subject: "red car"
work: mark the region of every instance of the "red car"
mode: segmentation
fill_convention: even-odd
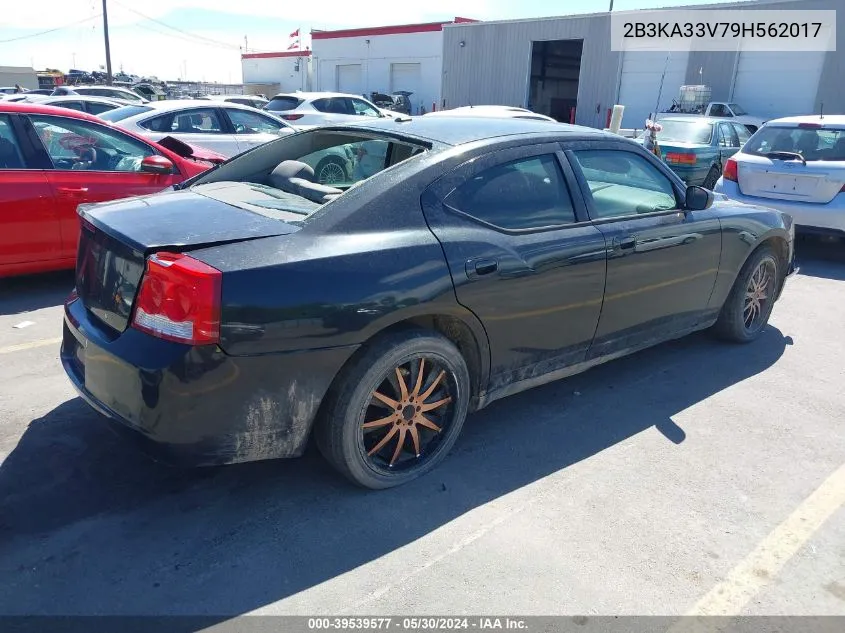
[[[26,103],[0,103],[0,277],[42,272],[74,267],[79,233],[77,205],[158,192],[199,173],[224,160],[222,155],[169,138],[153,142],[126,131],[118,129],[93,116],[72,110]]]

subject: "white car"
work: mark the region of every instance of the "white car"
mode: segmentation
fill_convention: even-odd
[[[428,113],[423,116],[430,117],[478,117],[511,118],[539,120],[554,122],[558,122],[551,117],[533,112],[530,110],[523,108],[508,106],[482,105],[480,106],[465,106],[446,110],[442,110]]]
[[[342,123],[352,121],[360,121],[361,117],[382,118],[396,118],[404,116],[400,113],[382,110],[361,96],[350,94],[326,92],[297,92],[277,94],[262,108],[301,128],[313,127],[317,125]]]
[[[75,110],[88,113],[97,116],[104,113],[124,106],[125,104],[117,100],[101,97],[84,96],[80,95],[56,96],[32,95],[23,100],[29,102]]]
[[[131,104],[139,104],[146,103],[149,101],[131,90],[124,88],[106,85],[84,86],[62,86],[56,87],[50,96],[80,95],[102,97],[121,100]]]
[[[806,231],[829,233],[845,236],[845,115],[823,116],[813,115],[770,120],[753,135],[738,152],[726,161],[722,176],[717,182],[714,190],[740,202],[774,208],[792,216],[797,227]]]
[[[268,102],[268,100],[262,97],[255,95],[209,95],[201,98],[203,100],[222,101],[244,105],[253,107],[257,109],[262,109]]]
[[[203,100],[170,100],[127,106],[104,113],[100,118],[152,140],[157,141],[166,136],[171,136],[193,145],[204,147],[229,157],[296,131],[293,127],[269,113],[234,103],[219,101],[212,102]]]

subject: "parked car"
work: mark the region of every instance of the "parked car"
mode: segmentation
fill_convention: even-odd
[[[662,157],[672,169],[677,174],[689,185],[699,185],[712,190],[721,174],[723,166],[729,157],[736,153],[751,136],[744,125],[725,120],[706,117],[689,116],[659,119],[662,129],[657,135],[658,143]],[[644,142],[641,137],[638,142]]]
[[[379,118],[396,118],[401,114],[381,109],[360,96],[342,93],[320,92],[297,92],[276,95],[264,106],[264,110],[271,112],[301,129],[307,127],[318,125],[360,121],[362,117]]]
[[[799,229],[809,232],[818,232],[845,237],[845,115],[813,115],[776,119],[768,122],[754,134],[741,150],[725,163],[723,174],[714,189],[737,201],[776,208],[791,215]]]
[[[104,85],[83,86],[72,85],[74,86],[59,86],[54,89],[50,96],[80,95],[104,97],[121,100],[129,104],[142,104],[149,101],[128,88]]]
[[[78,95],[58,96],[53,97],[51,96],[36,95],[27,98],[26,101],[30,102],[75,110],[88,113],[94,115],[99,115],[106,112],[124,106],[123,102],[103,97],[98,97]]]
[[[358,124],[318,127],[264,145],[166,193],[79,209],[84,221],[75,293],[66,302],[61,360],[68,377],[85,400],[149,450],[166,460],[205,465],[301,455],[312,433],[325,458],[352,481],[370,488],[395,487],[431,470],[454,445],[466,415],[498,399],[708,326],[731,341],[750,342],[761,334],[793,263],[793,234],[789,217],[771,209],[736,205],[700,187],[687,187],[664,163],[631,141],[588,128],[525,120],[416,117],[402,122],[373,118]],[[338,188],[319,185],[302,153],[362,143],[383,144],[385,160],[379,171]]]
[[[479,106],[464,106],[450,109],[431,112],[423,115],[429,117],[479,117],[510,118],[545,121],[558,123],[554,118],[534,112],[524,108],[508,106],[486,105]]]
[[[269,101],[265,98],[254,95],[209,95],[204,99],[229,102],[252,107],[258,109],[263,109]]]
[[[150,103],[139,106],[129,106],[105,113],[102,118],[128,130],[152,140],[170,136],[208,148],[229,157],[295,131],[289,124],[266,112],[234,103],[199,100],[170,100]]]
[[[93,116],[76,111],[37,104],[0,102],[0,277],[41,272],[73,267],[76,259],[79,224],[76,210],[79,203],[96,202],[156,192],[197,174],[222,161],[222,156],[185,145],[173,139],[164,139],[161,144],[152,143],[137,136],[111,127]]]
[[[749,134],[754,132],[765,123],[765,119],[751,115],[744,110],[739,104],[724,102],[709,102],[700,114],[705,117],[721,118],[723,119],[727,118],[746,127]],[[665,114],[661,116],[661,121],[675,115]]]

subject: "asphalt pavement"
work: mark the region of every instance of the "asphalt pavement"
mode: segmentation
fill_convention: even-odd
[[[60,274],[0,282],[0,614],[206,614],[222,621],[240,614],[460,614],[677,615],[686,614],[845,615],[845,246],[801,243],[802,273],[791,279],[763,337],[751,345],[736,347],[699,333],[498,402],[470,417],[451,456],[434,473],[399,489],[372,493],[349,486],[312,451],[300,459],[191,471],[174,470],[150,461],[119,437],[74,394],[58,362],[62,300],[72,286],[72,274]]]

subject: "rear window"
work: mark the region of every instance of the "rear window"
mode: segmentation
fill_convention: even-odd
[[[787,152],[801,154],[806,161],[845,161],[845,129],[832,129],[764,126],[755,133],[746,144],[742,151],[747,154],[763,156],[773,152]]]
[[[99,118],[112,122],[117,122],[136,115],[153,110],[151,107],[130,105],[114,109],[99,115]]]
[[[268,102],[264,107],[267,110],[276,112],[280,112],[292,110],[299,106],[304,100],[299,98],[288,96],[283,96],[279,97],[275,97]]]
[[[672,141],[696,144],[710,144],[713,131],[713,124],[709,122],[689,121],[666,119],[659,121],[663,129],[657,134],[660,141]]]

